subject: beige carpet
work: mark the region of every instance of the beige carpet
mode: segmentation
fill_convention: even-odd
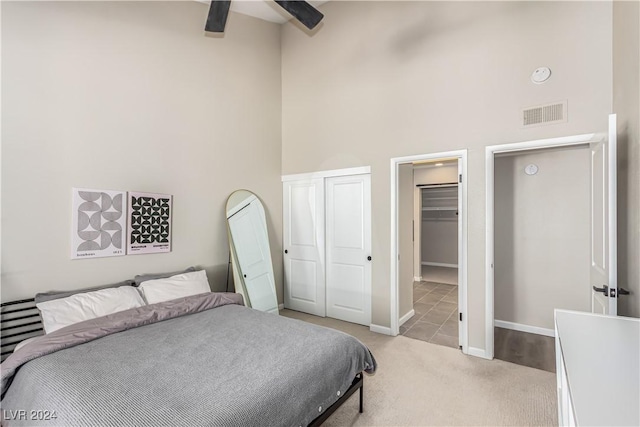
[[[285,309],[282,315],[341,330],[355,336],[369,347],[378,363],[378,371],[373,375],[365,375],[364,390],[364,414],[358,414],[358,398],[356,393],[325,422],[324,426],[417,426],[440,425],[493,426],[503,425],[514,426],[530,426],[557,425],[556,374],[497,360],[491,361],[464,355],[458,350],[400,336],[394,337],[373,333],[366,327],[332,319],[313,316]]]

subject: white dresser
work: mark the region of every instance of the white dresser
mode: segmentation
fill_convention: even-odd
[[[640,319],[599,315],[589,313],[555,310],[556,350],[559,425],[564,426],[640,426]]]

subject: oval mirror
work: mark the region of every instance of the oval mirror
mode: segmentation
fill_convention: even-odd
[[[226,212],[230,250],[234,276],[235,291],[243,295],[246,305],[258,310],[278,314],[278,308],[273,269],[264,207],[257,195],[247,190],[237,190],[228,197],[226,205]]]

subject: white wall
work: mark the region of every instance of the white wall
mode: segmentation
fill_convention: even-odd
[[[39,291],[72,289],[124,280],[140,273],[171,271],[195,264],[206,268],[213,290],[225,289],[228,253],[224,206],[227,196],[235,189],[247,187],[263,199],[267,213],[279,300],[282,301],[281,211],[281,143],[280,26],[231,13],[224,38],[205,35],[203,28],[209,6],[195,2],[2,2],[2,301],[32,296]],[[132,190],[173,194],[173,249],[171,253],[94,259],[70,260],[71,187]]]
[[[640,318],[640,3],[631,1],[615,1],[613,5],[613,112],[618,115],[618,285],[628,290],[632,294],[618,298],[618,314]]]
[[[612,89],[611,53],[612,15],[610,3],[596,2],[329,2],[320,7],[325,15],[322,27],[309,36],[292,24],[285,24],[282,33],[283,130],[283,173],[288,174],[366,165],[372,166],[373,248],[373,281],[372,322],[379,325],[390,326],[390,197],[389,158],[468,148],[469,198],[468,202],[469,228],[468,312],[470,347],[485,348],[485,240],[484,147],[490,145],[605,130],[611,109]],[[520,121],[522,107],[568,99],[569,122],[523,130]],[[528,78],[533,70],[543,64],[553,70],[553,77],[545,85],[533,85]]]
[[[554,308],[584,311],[591,311],[591,291],[589,283],[590,247],[590,164],[591,160],[589,147],[539,150],[513,155],[496,156],[495,166],[494,295],[495,319],[531,326],[554,329]],[[536,175],[526,175],[523,168],[534,163],[539,169]]]

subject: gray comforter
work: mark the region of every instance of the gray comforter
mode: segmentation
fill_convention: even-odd
[[[30,425],[122,425],[145,426],[176,425],[201,426],[293,426],[306,425],[337,400],[347,389],[358,372],[375,370],[375,361],[367,348],[356,339],[344,333],[295,320],[260,312],[243,306],[240,298],[232,294],[205,294],[151,305],[84,322],[61,329],[23,347],[2,363],[3,424],[10,426]]]

